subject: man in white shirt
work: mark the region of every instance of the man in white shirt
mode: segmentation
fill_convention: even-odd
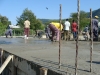
[[[70,24],[70,22],[68,20],[67,18],[64,24],[64,40],[67,40],[68,42],[69,36]]]

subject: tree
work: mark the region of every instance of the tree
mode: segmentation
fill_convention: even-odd
[[[10,22],[6,16],[4,16],[0,15],[0,28],[4,28],[8,26],[10,23],[11,25],[11,20]]]
[[[48,20],[48,21],[44,23],[45,25],[46,26],[52,22],[58,22],[59,24],[59,19],[50,19],[52,20]]]
[[[4,35],[5,30],[7,26],[11,23],[6,16],[4,16],[0,15],[0,35]]]
[[[36,30],[39,29],[44,29],[42,27],[42,23],[37,19],[36,18],[36,17],[32,11],[30,9],[29,11],[27,7],[23,12],[21,16],[18,18],[17,19],[17,24],[21,26],[23,29],[24,25],[24,22],[27,17],[28,19],[29,20],[31,25],[30,24],[30,29]]]
[[[86,12],[82,11],[80,11],[80,23],[79,30],[81,30],[87,25],[89,25],[90,19],[86,17],[88,17],[88,14]],[[70,16],[72,17],[71,21],[73,19],[77,21],[77,13],[72,13]]]

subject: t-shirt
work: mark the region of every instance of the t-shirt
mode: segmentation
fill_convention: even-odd
[[[64,26],[64,30],[69,30],[70,24],[70,22],[69,21],[65,21]]]
[[[60,26],[60,23],[51,22],[51,24],[55,26],[57,29],[62,30],[63,28],[62,23]]]
[[[77,31],[77,23],[73,22],[75,23],[72,23],[72,31],[75,32]]]
[[[26,20],[24,23],[25,28],[30,28],[30,21]]]

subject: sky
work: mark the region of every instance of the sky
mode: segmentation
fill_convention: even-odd
[[[16,21],[16,17],[20,17],[20,16],[23,12],[24,9],[27,8],[33,12],[38,19],[59,19],[59,13],[60,3],[62,6],[62,19],[65,19],[70,17],[71,13],[77,12],[77,0],[0,0],[0,13],[2,16],[6,16],[9,20],[10,22],[11,20],[12,24],[16,24],[17,23]],[[82,10],[86,12],[89,12],[91,7],[92,11],[93,10],[99,9],[100,7],[100,0],[80,0],[80,10]],[[48,10],[46,8],[47,6]]]

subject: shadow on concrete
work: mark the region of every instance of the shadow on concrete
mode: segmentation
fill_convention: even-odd
[[[0,44],[11,44],[13,42],[1,41],[0,40]]]
[[[58,69],[59,70],[58,66],[59,68],[59,63],[57,62],[52,61],[39,58],[31,56],[31,57],[41,63],[41,62],[45,63],[46,66],[54,68],[56,68],[56,71]],[[65,64],[61,63],[61,67],[66,68],[66,69],[69,68],[74,70],[75,68],[75,66]],[[78,70],[86,72],[90,72],[90,71],[82,69],[78,69]],[[51,67],[50,65],[48,66],[48,64],[51,64]],[[53,66],[52,67],[52,65],[53,65]],[[55,66],[54,67],[54,65],[55,65]]]
[[[96,64],[100,64],[100,61],[92,61],[92,63]],[[90,63],[90,61],[86,61],[89,63]]]

